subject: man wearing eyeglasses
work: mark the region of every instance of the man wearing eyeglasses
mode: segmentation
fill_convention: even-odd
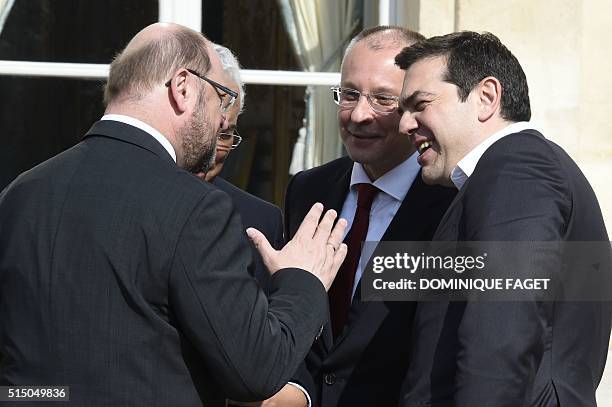
[[[214,165],[205,172],[198,173],[198,176],[203,177],[206,181],[213,182],[221,172],[225,162],[231,150],[237,148],[242,141],[242,137],[238,134],[237,127],[238,116],[244,111],[244,103],[246,95],[243,83],[240,77],[240,67],[236,58],[229,49],[215,43],[213,46],[219,57],[226,77],[233,87],[237,89],[236,101],[226,114],[227,124],[227,128],[220,131],[217,135],[216,153]]]
[[[237,131],[237,121],[244,108],[245,92],[244,85],[240,77],[240,67],[236,58],[229,49],[214,43],[214,48],[219,56],[225,74],[233,88],[237,89],[237,99],[226,115],[228,125],[227,129],[220,131],[217,136],[215,163],[207,172],[198,172],[197,176],[211,183],[228,194],[232,200],[241,219],[245,229],[252,227],[262,232],[275,249],[279,249],[284,245],[282,212],[278,207],[244,191],[219,176],[229,153],[241,143],[242,138]],[[257,279],[264,291],[268,294],[270,287],[270,274],[255,246],[251,245],[254,263],[253,275]]]
[[[271,273],[271,294],[267,298],[246,270],[252,258],[241,223],[227,195],[193,176],[193,172],[212,165],[218,130],[228,128],[225,116],[238,94],[219,82],[226,80],[218,57],[201,33],[175,24],[156,23],[140,31],[111,64],[105,93],[106,109],[103,119],[95,123],[80,143],[19,176],[0,195],[0,386],[16,386],[24,392],[25,386],[69,386],[64,392],[74,406],[108,405],[113,406],[223,406],[227,397],[239,400],[257,400],[270,396],[290,378],[320,331],[327,314],[326,293],[347,250],[341,242],[345,221],[341,219],[334,228],[336,213],[314,204],[296,237],[279,251],[274,250],[259,231],[248,230]],[[6,398],[6,392],[0,398],[3,406],[22,405]]]
[[[341,138],[349,156],[338,159],[319,167],[294,175],[286,194],[285,221],[288,237],[294,235],[311,202],[322,201],[326,207],[334,208],[348,220],[351,230],[345,237],[349,253],[329,293],[330,319],[321,336],[314,344],[303,365],[292,380],[305,388],[314,406],[396,406],[400,397],[400,389],[409,363],[410,333],[415,303],[362,302],[360,296],[360,277],[366,265],[359,262],[362,241],[407,241],[430,240],[455,191],[450,189],[425,185],[421,179],[414,147],[407,136],[399,134],[398,100],[402,87],[403,73],[395,63],[395,57],[404,48],[423,38],[420,34],[398,27],[374,27],[363,31],[349,43],[342,62],[340,87],[332,88],[332,94],[338,106],[338,120]],[[305,405],[307,400],[288,385],[271,400],[283,405]]]

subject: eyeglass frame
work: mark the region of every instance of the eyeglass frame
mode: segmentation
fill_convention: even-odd
[[[344,87],[339,86],[335,86],[330,88],[332,92],[334,103],[336,103],[339,107],[347,109],[354,109],[357,105],[361,96],[365,96],[368,103],[371,109],[375,112],[379,114],[390,114],[396,111],[399,107],[399,96],[396,96],[377,92],[365,93],[355,89]],[[395,107],[391,110],[387,111],[376,110],[378,109],[374,106],[371,97],[374,96],[383,96],[390,99],[395,101],[396,103]],[[340,100],[340,96],[338,96],[338,100],[336,100],[335,94],[340,94],[344,90],[349,90],[357,92],[359,95],[359,99],[355,100],[353,106],[342,106]]]
[[[234,104],[238,97],[238,93],[217,82],[194,70],[186,68],[187,71],[192,74],[209,83],[215,90],[220,100],[220,108],[223,113],[227,113]],[[224,96],[229,95],[230,99],[227,106],[223,106],[224,100]],[[170,86],[172,79],[169,79],[165,84],[166,88]],[[224,94],[219,93],[220,89]]]
[[[224,135],[233,137],[231,146],[229,147],[231,151],[232,150],[238,147],[243,139],[238,133],[237,130],[233,130],[233,132],[232,133],[226,132],[221,132],[217,134],[217,140],[221,142],[221,136]],[[238,141],[234,143],[234,139],[235,141],[237,139]]]

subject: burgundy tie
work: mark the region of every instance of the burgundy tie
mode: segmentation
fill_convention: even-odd
[[[351,228],[344,240],[348,247],[347,255],[328,293],[329,297],[332,327],[333,334],[335,338],[340,334],[347,320],[352,297],[352,292],[357,266],[358,266],[363,243],[366,239],[369,223],[369,217],[372,204],[374,198],[379,191],[379,189],[373,185],[368,183],[357,184],[358,194],[358,200],[355,214]]]

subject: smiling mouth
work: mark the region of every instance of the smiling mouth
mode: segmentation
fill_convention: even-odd
[[[372,135],[360,134],[351,133],[352,136],[358,139],[370,139],[377,138],[377,136],[376,135]]]
[[[419,153],[419,155],[421,155],[428,149],[432,147],[433,143],[428,141],[425,141],[418,145],[417,149]]]

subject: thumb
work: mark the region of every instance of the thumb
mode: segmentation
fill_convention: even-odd
[[[272,247],[263,233],[258,230],[254,228],[249,228],[245,231],[249,237],[255,245],[263,260],[265,265],[270,269],[270,263],[271,259],[276,252],[276,250]]]

